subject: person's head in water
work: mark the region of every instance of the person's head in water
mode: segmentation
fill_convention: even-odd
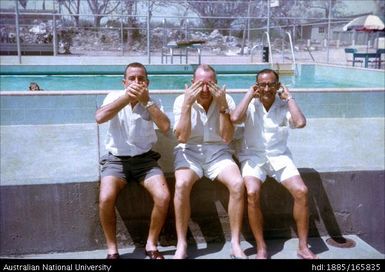
[[[38,84],[34,82],[31,82],[29,86],[29,90],[32,91],[39,91],[41,90]]]

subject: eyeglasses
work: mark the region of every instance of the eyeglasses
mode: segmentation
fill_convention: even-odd
[[[256,85],[260,88],[261,88],[265,89],[266,87],[266,86],[270,89],[272,89],[276,87],[277,85],[277,83],[275,82],[271,83],[256,83]]]

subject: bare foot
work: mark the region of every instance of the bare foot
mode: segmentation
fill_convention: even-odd
[[[173,259],[186,259],[188,258],[187,251],[186,247],[178,247],[173,257]]]
[[[298,249],[297,252],[297,256],[302,259],[318,259],[319,257],[312,252],[309,248],[304,248],[306,249]]]
[[[248,259],[248,258],[240,247],[241,246],[232,246],[230,257],[233,259]]]
[[[260,249],[262,250],[258,250],[255,258],[258,259],[267,259],[267,251],[264,249]]]

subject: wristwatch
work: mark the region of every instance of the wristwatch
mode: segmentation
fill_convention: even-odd
[[[155,102],[151,100],[148,100],[146,104],[142,104],[145,108],[146,109],[147,109],[152,106],[155,105]]]
[[[293,99],[295,98],[291,95],[287,97],[286,100],[287,102],[291,100],[292,99]]]

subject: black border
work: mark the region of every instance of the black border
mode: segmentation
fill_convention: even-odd
[[[385,271],[384,259],[362,260],[331,259],[323,260],[283,260],[279,259],[261,260],[250,259],[246,260],[230,260],[193,259],[177,260],[168,259],[164,260],[132,259],[106,260],[60,259],[1,259],[1,271],[66,271],[70,272],[87,271],[103,271],[114,272],[131,271],[150,272],[154,271],[158,272],[186,271],[203,272],[207,271],[212,272],[217,271],[224,272],[228,271],[235,272],[241,272],[239,269],[258,272],[282,272],[287,271],[291,272],[304,271],[319,271],[323,272],[346,271],[352,272],[363,271]],[[56,265],[60,266],[65,265],[72,265],[72,269],[66,270],[47,270],[42,269],[43,264]],[[90,267],[90,269],[76,269],[76,265],[82,265],[82,268]],[[33,266],[39,267],[39,270],[27,269]],[[111,268],[109,270],[102,268],[107,266]],[[91,269],[97,266],[97,269]]]

